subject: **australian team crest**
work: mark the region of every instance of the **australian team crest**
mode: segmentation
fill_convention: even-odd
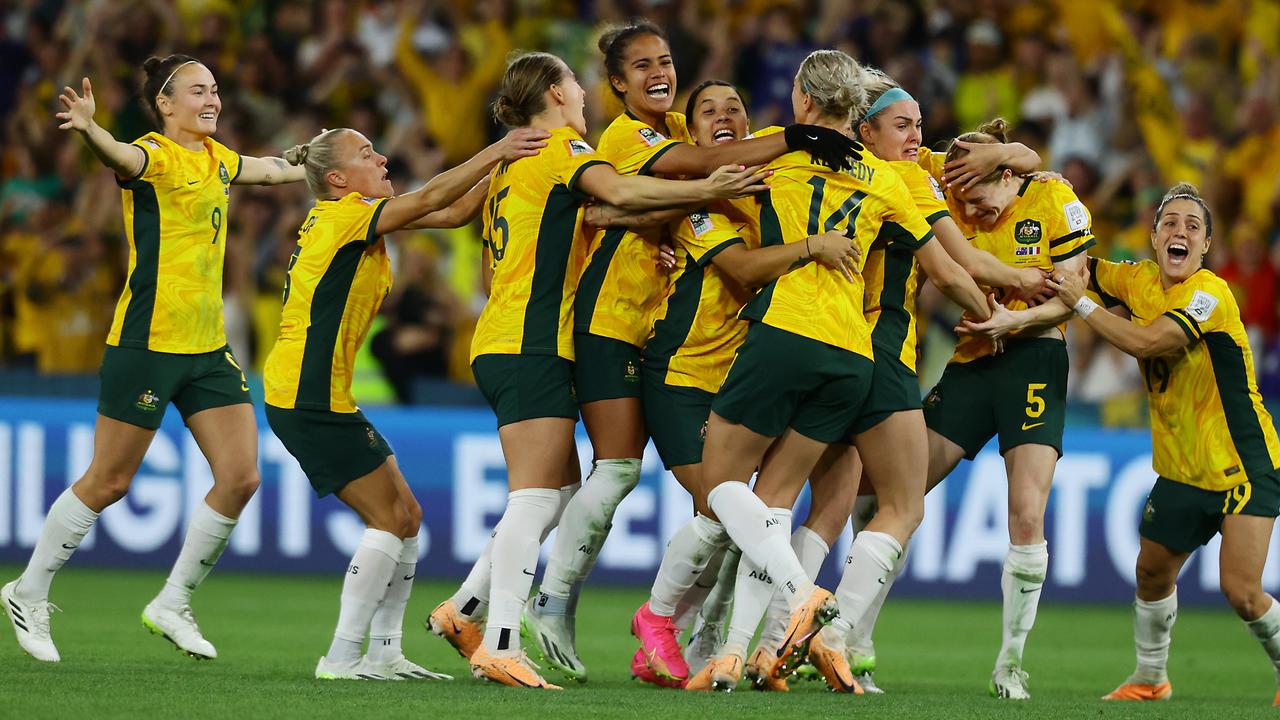
[[[1028,219],[1017,222],[1014,232],[1015,239],[1018,243],[1028,245],[1037,244],[1041,241],[1042,235],[1042,229],[1038,220]]]
[[[224,185],[230,185],[230,177],[228,172],[224,163],[219,162],[219,177],[221,181]]]
[[[160,398],[154,394],[153,390],[149,389],[140,395],[135,405],[138,409],[146,411],[153,411],[158,408],[157,403]]]
[[[624,379],[628,382],[639,382],[639,367],[632,361],[627,361],[624,372]]]

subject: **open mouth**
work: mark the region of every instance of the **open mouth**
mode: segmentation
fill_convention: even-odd
[[[1189,256],[1189,251],[1186,244],[1176,242],[1168,245],[1167,252],[1171,261],[1179,263],[1183,261]]]
[[[646,93],[649,97],[657,99],[664,99],[670,96],[670,85],[665,83],[660,83],[646,88]]]
[[[200,120],[208,121],[212,121],[216,120],[216,113],[212,112],[203,112],[198,115]]]
[[[730,128],[722,128],[715,131],[713,135],[713,142],[720,143],[730,142],[737,139],[735,131]]]

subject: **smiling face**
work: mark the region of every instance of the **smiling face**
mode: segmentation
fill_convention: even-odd
[[[334,195],[340,197],[351,192],[356,192],[366,197],[389,197],[395,194],[386,168],[387,158],[374,150],[370,141],[361,133],[354,131],[347,131],[337,140],[338,148],[337,157],[345,158],[339,166],[326,173],[326,180],[335,190]]]
[[[623,55],[622,76],[613,76],[609,78],[613,87],[623,95],[624,103],[629,110],[654,117],[662,116],[670,110],[676,93],[676,74],[670,50],[665,40],[653,34],[642,34],[631,39]]]
[[[875,115],[870,122],[860,123],[859,128],[863,143],[879,158],[889,161],[909,160],[914,162],[918,160],[918,150],[921,143],[923,121],[918,103],[914,100],[900,100],[886,107]]]
[[[743,103],[735,88],[724,86],[714,85],[706,88],[697,96],[692,115],[688,119],[691,131],[697,144],[703,146],[726,143],[745,138],[748,131],[749,120]]]
[[[222,105],[216,81],[210,70],[201,63],[190,63],[179,69],[169,82],[170,94],[161,93],[157,96],[156,105],[164,124],[165,135],[173,135],[183,133],[203,137],[215,134]]]
[[[1006,169],[998,179],[990,182],[982,182],[968,189],[953,189],[954,197],[960,207],[960,214],[963,221],[984,231],[993,230],[1002,214],[1016,197],[1020,184],[1011,171]]]
[[[1204,210],[1197,201],[1181,198],[1166,203],[1158,219],[1151,237],[1152,246],[1163,277],[1170,285],[1184,281],[1201,268],[1204,256],[1210,247],[1211,239],[1206,233],[1206,220]]]

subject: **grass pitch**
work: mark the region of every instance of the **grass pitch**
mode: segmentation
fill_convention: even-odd
[[[571,685],[551,672],[547,678],[568,685],[562,694],[501,688],[470,679],[464,662],[442,641],[421,629],[426,613],[455,588],[452,582],[418,582],[406,619],[405,654],[426,667],[458,676],[453,683],[315,681],[312,677],[316,660],[325,650],[336,620],[341,577],[276,577],[215,572],[196,596],[195,610],[203,629],[219,650],[219,659],[200,663],[177,653],[167,641],[147,634],[138,619],[142,608],[164,580],[161,573],[88,569],[72,566],[58,576],[52,598],[64,611],[53,615],[52,628],[64,662],[46,666],[22,655],[7,624],[0,630],[0,718],[255,718],[259,717],[352,718],[593,718],[756,717],[821,718],[845,714],[889,718],[1240,718],[1270,716],[1276,679],[1258,644],[1227,608],[1182,610],[1175,629],[1171,672],[1176,694],[1171,702],[1146,705],[1102,703],[1097,698],[1126,677],[1133,664],[1129,607],[1060,606],[1047,596],[1028,645],[1027,662],[1033,699],[1026,703],[999,702],[987,697],[986,688],[999,637],[998,604],[890,599],[877,630],[882,696],[851,697],[827,693],[820,683],[796,683],[791,694],[759,694],[743,688],[731,694],[704,695],[657,689],[631,681],[627,665],[636,645],[627,630],[630,615],[644,598],[638,589],[589,588],[582,601],[579,622],[580,652],[592,674],[587,686]],[[0,567],[4,582],[17,574],[17,567]]]

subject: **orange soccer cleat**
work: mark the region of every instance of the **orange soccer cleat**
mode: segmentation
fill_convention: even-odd
[[[468,619],[459,611],[451,599],[438,604],[426,620],[427,630],[443,638],[453,646],[464,659],[470,659],[483,640],[483,630],[481,624]]]
[[[688,682],[685,689],[691,691],[712,691],[729,692],[736,688],[743,675],[743,659],[736,654],[729,653],[714,657],[696,674]]]
[[[804,662],[808,654],[809,643],[813,636],[840,613],[834,597],[829,591],[816,586],[811,594],[801,607],[792,612],[783,643],[777,651],[778,661],[774,669],[774,677],[784,678],[793,673],[798,666]]]
[[[814,635],[809,644],[808,658],[814,667],[822,674],[830,689],[836,692],[862,695],[864,690],[855,678],[848,663],[846,649],[844,643],[838,640],[830,642],[826,639],[827,634],[833,632],[836,628],[828,628]]]
[[[1158,701],[1171,699],[1172,689],[1170,682],[1166,681],[1156,684],[1150,684],[1127,682],[1101,698],[1105,700],[1138,701]],[[1277,697],[1280,701],[1280,692]]]
[[[753,688],[760,691],[775,692],[789,692],[789,687],[786,679],[774,677],[774,668],[777,663],[776,651],[769,647],[757,646],[745,665],[745,675]]]
[[[502,657],[493,656],[482,645],[477,647],[471,657],[470,664],[473,676],[479,679],[488,680],[505,685],[515,687],[561,690],[561,687],[547,682],[537,671],[523,653],[514,656]]]

